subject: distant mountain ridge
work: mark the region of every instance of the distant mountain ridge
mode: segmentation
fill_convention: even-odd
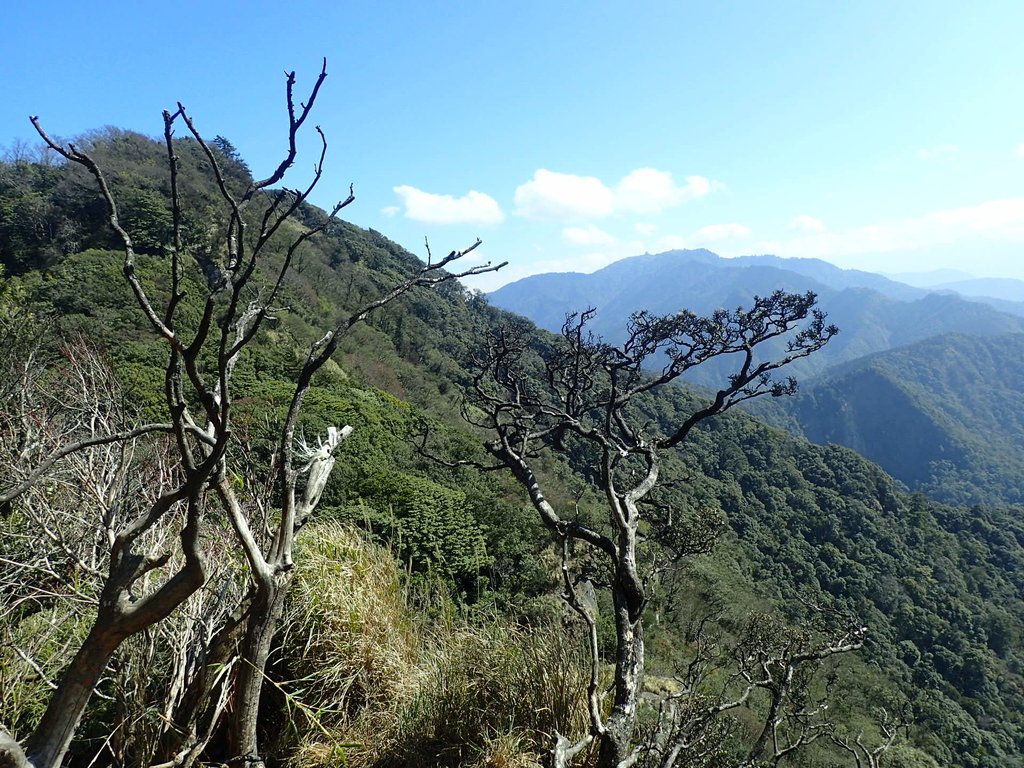
[[[887,272],[882,274],[892,280],[913,286],[930,289],[942,284],[946,283],[976,279],[975,275],[961,270],[951,269],[936,269],[924,271],[891,273]]]
[[[809,258],[787,258],[771,255],[751,255],[725,259],[723,266],[731,267],[766,266],[798,273],[815,280],[833,289],[860,288],[869,288],[892,298],[903,300],[911,300],[925,296],[930,291],[912,286],[879,274],[860,270],[843,269],[819,259]]]
[[[780,289],[796,292],[815,291],[821,306],[842,331],[823,351],[796,366],[795,372],[800,378],[822,373],[832,366],[869,354],[902,346],[942,333],[963,333],[982,336],[1024,332],[1024,318],[950,293],[937,293],[899,283],[877,274],[839,268],[818,259],[787,259],[764,255],[725,259],[705,249],[649,254],[621,260],[591,274],[567,273],[535,275],[502,287],[488,296],[493,305],[522,314],[548,330],[558,331],[567,313],[590,307],[598,308],[591,330],[613,341],[622,341],[628,316],[641,308],[665,315],[687,308],[699,313],[748,304],[754,295],[764,295]],[[700,384],[719,380],[720,371],[702,366]]]
[[[1024,281],[1007,278],[972,278],[974,279],[946,282],[935,286],[936,289],[953,291],[965,296],[985,297],[1005,301],[1024,302]]]

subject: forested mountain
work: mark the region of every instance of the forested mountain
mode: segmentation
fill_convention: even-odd
[[[586,730],[585,674],[577,669],[580,624],[560,602],[560,556],[524,495],[506,474],[450,467],[415,450],[426,428],[447,454],[483,462],[480,432],[461,420],[459,404],[490,331],[514,327],[531,349],[552,345],[552,336],[448,281],[435,289],[415,288],[354,328],[315,379],[301,425],[304,441],[341,422],[353,425],[314,517],[298,534],[307,557],[295,561],[298,585],[274,644],[260,717],[268,752],[281,765],[523,765],[550,747],[556,732]],[[712,649],[717,668],[698,695],[709,697],[755,625],[772,637],[797,636],[854,614],[870,640],[859,654],[838,656],[802,682],[803,718],[821,726],[814,744],[785,758],[783,766],[855,765],[844,744],[883,745],[889,728],[895,742],[882,761],[893,766],[1024,767],[1024,532],[1020,509],[995,504],[967,509],[906,493],[880,468],[848,449],[807,443],[737,412],[703,423],[665,462],[657,508],[677,522],[664,530],[684,538],[691,517],[719,519],[726,527],[714,550],[665,565],[650,605],[648,691],[683,691],[700,653]],[[25,348],[44,364],[34,377],[52,410],[72,401],[74,364],[90,350],[110,369],[118,406],[144,415],[156,409],[164,391],[167,353],[138,312],[95,189],[73,165],[21,161],[0,163],[0,330],[5,357],[0,389],[12,414]],[[598,305],[605,323],[632,308],[674,313],[682,303],[699,312],[747,303],[754,292],[818,290],[823,308],[844,327],[812,369],[919,339],[938,328],[995,334],[1024,331],[1017,319],[950,296],[899,301],[866,287],[833,288],[815,263],[816,279],[766,263],[722,265],[706,254],[638,258],[605,269],[600,284],[565,276],[528,282],[543,326],[560,327],[566,310]],[[98,575],[67,560],[68,541],[32,535],[37,506],[61,498],[69,520],[100,509],[70,474],[58,474],[34,496],[0,510],[0,533],[6,542],[0,580],[7,608],[0,615],[0,725],[21,739],[35,726],[51,687],[95,611]],[[256,447],[238,457],[241,466],[272,464],[264,436],[281,418],[302,360],[323,330],[423,264],[379,233],[338,222],[303,245],[264,335],[238,361],[234,373],[239,424]],[[128,642],[107,669],[71,753],[72,764],[152,764],[162,748],[180,691],[174,682],[197,662],[172,642],[194,631],[209,601],[175,613],[176,627]],[[138,241],[137,270],[148,289],[169,296],[167,240],[171,225],[159,141],[110,129],[82,142],[104,166]],[[203,153],[181,140],[182,192],[196,212],[184,227],[203,271],[182,278],[182,333],[201,325],[203,290],[219,276],[203,245],[218,197]],[[756,736],[769,700],[756,697],[728,718],[700,765],[735,766]],[[558,489],[552,500],[588,520],[600,508],[580,455],[569,452],[543,468]],[[196,598],[207,601],[249,582],[225,520],[214,514],[208,539],[224,575]],[[877,365],[878,378],[932,361],[926,380],[959,398],[957,378],[940,367],[959,350],[955,338]],[[652,424],[671,425],[702,395],[681,388],[642,404]],[[961,362],[982,377],[999,370],[1023,336],[986,341],[989,358]],[[249,171],[225,139],[216,145],[231,186],[249,184]],[[988,409],[979,425],[1016,424],[996,407],[1006,391],[994,389],[974,407]],[[11,457],[24,450],[22,424],[4,420],[0,443]],[[34,555],[30,546],[54,548],[45,576],[14,567]],[[613,635],[611,607],[599,597],[597,639],[604,654]],[[295,232],[324,222],[325,212],[306,206],[299,211]],[[223,758],[226,736],[213,729],[205,756]],[[240,494],[257,485],[253,475],[231,479]],[[356,527],[365,538],[337,535],[338,523]],[[948,422],[967,419],[966,412],[938,410]],[[284,255],[275,251],[265,269],[273,276]],[[808,714],[817,700],[830,696],[832,708]],[[651,532],[651,559],[661,551]]]
[[[821,306],[841,331],[822,352],[793,366],[804,392],[792,402],[755,402],[752,411],[815,442],[834,442],[851,447],[877,462],[909,486],[943,500],[966,504],[982,501],[1021,502],[1019,480],[1024,463],[1024,434],[1021,430],[1021,408],[1015,335],[1021,333],[1023,305],[1001,298],[988,299],[986,304],[967,300],[950,291],[930,292],[864,272],[840,269],[817,260],[757,256],[723,259],[705,251],[684,251],[626,259],[590,275],[568,274],[538,275],[501,288],[490,297],[497,305],[526,314],[548,329],[558,328],[566,312],[594,305],[598,310],[594,329],[613,341],[622,338],[629,313],[646,306],[666,314],[687,306],[703,312],[742,304],[775,288],[816,291]],[[725,375],[723,367],[706,366],[692,380],[713,388]]]
[[[922,298],[929,292],[875,273],[852,269],[843,269],[819,259],[807,258],[783,258],[771,255],[751,255],[723,259],[705,251],[681,251],[688,258],[698,257],[707,263],[729,268],[737,268],[741,269],[752,266],[767,266],[803,275],[831,288],[839,290],[850,288],[868,288],[891,298],[906,300]]]
[[[1024,500],[1024,420],[1020,384],[1024,376],[1024,336],[1017,334],[983,337],[946,334],[840,365],[805,385],[795,399],[777,403],[789,413],[804,435],[814,442],[844,444],[885,467],[895,478],[936,498],[966,504],[1000,500],[1018,503]]]

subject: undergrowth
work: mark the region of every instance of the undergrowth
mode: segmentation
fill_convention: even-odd
[[[520,627],[498,616],[468,616],[453,610],[432,610],[429,622],[413,608],[399,568],[390,552],[366,541],[358,532],[336,523],[322,523],[306,533],[282,643],[282,665],[293,681],[282,688],[296,692],[288,711],[290,727],[282,734],[280,747],[290,753],[289,765],[360,768],[451,766],[512,768],[535,765],[558,733],[578,735],[586,729],[583,654],[573,634],[556,625]],[[447,597],[434,595],[435,603],[446,603]]]

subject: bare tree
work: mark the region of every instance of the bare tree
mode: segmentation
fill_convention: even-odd
[[[568,316],[559,341],[548,347],[530,347],[515,326],[494,333],[468,396],[464,416],[490,433],[486,449],[518,479],[562,552],[564,597],[586,625],[593,665],[589,688],[590,732],[574,743],[560,735],[553,754],[555,766],[564,766],[594,741],[599,740],[598,766],[624,768],[639,760],[645,749],[634,741],[645,667],[644,612],[649,600],[650,575],[644,566],[641,522],[654,518],[652,493],[659,484],[663,452],[682,446],[697,424],[754,397],[787,395],[796,387],[792,378],[777,379],[779,369],[820,349],[838,331],[815,306],[815,295],[778,293],[755,299],[750,309],[720,310],[705,318],[686,311],[660,318],[641,311],[630,318],[626,341],[620,346],[609,345],[587,333],[594,309]],[[721,357],[735,362],[734,372],[715,396],[666,429],[656,429],[642,407],[645,396],[674,383],[695,367]],[[560,511],[549,498],[539,464],[546,453],[571,453],[603,498],[604,510],[593,524],[575,510]],[[583,589],[588,584],[574,564],[583,559],[595,560],[606,567],[615,625],[615,660],[610,711],[603,708],[599,692],[597,616]],[[784,340],[784,350],[777,359],[759,360],[758,350],[774,340]],[[696,531],[694,543],[708,538]],[[784,699],[790,683],[784,683],[781,695]]]
[[[834,724],[829,716],[829,700],[834,681],[832,670],[824,668],[825,659],[862,648],[868,632],[849,617],[834,611],[824,611],[817,615],[816,627],[793,628],[766,614],[750,615],[739,638],[731,646],[713,632],[710,625],[717,614],[704,616],[692,638],[693,649],[676,672],[677,690],[658,699],[657,716],[637,741],[644,764],[667,768],[721,764],[726,737],[735,730],[734,724],[722,717],[746,708],[745,721],[761,724],[744,756],[731,760],[740,768],[777,764],[807,745],[834,733]]]
[[[856,768],[880,768],[883,757],[896,741],[901,731],[907,727],[909,720],[907,713],[901,709],[891,712],[884,707],[879,707],[876,718],[880,739],[875,743],[870,743],[862,730],[855,735],[834,733],[829,736],[833,743],[852,756]]]
[[[254,343],[280,296],[299,249],[355,199],[351,192],[317,225],[287,228],[322,178],[328,142],[317,126],[321,149],[311,179],[303,187],[277,189],[297,157],[297,135],[307,119],[327,74],[325,64],[305,101],[295,106],[295,73],[287,73],[286,98],[289,125],[285,156],[269,175],[237,194],[225,179],[219,155],[201,135],[182,104],[163,114],[173,234],[168,260],[170,291],[162,301],[147,290],[137,271],[132,235],[118,213],[117,200],[97,162],[74,144],[56,142],[33,117],[32,122],[47,146],[67,161],[84,167],[93,177],[105,202],[110,225],[123,246],[123,272],[140,312],[152,332],[168,346],[163,397],[166,421],[71,439],[39,459],[20,480],[0,492],[0,504],[8,503],[35,486],[51,467],[68,455],[105,445],[118,445],[154,433],[171,435],[173,451],[166,482],[145,505],[134,505],[111,532],[105,571],[93,628],[60,680],[38,727],[27,741],[27,751],[37,768],[59,767],[103,670],[125,639],[166,619],[205,583],[209,571],[200,542],[210,507],[224,513],[249,567],[250,591],[221,637],[228,639],[217,647],[235,660],[228,729],[233,757],[261,765],[256,737],[256,719],[269,648],[293,574],[293,538],[315,509],[335,460],[335,451],[352,428],[338,424],[312,448],[296,437],[304,399],[315,375],[334,354],[342,337],[371,314],[414,288],[501,268],[487,264],[456,272],[444,271],[480,243],[415,269],[360,308],[346,315],[313,344],[297,376],[287,414],[279,430],[273,468],[279,507],[260,519],[271,523],[267,535],[253,525],[260,512],[232,486],[232,457],[235,443],[232,375],[241,354]],[[183,236],[184,205],[178,190],[178,160],[173,128],[181,123],[204,153],[223,203],[223,225],[212,249],[190,248]],[[183,271],[204,275],[207,287],[202,317],[194,327],[182,321]],[[178,739],[170,764],[190,763],[209,739],[210,728],[193,728]],[[151,534],[172,516],[181,519],[176,545]],[[204,682],[196,690],[205,695],[215,687]]]
[[[110,365],[85,339],[78,337],[59,344],[54,353],[42,353],[46,345],[37,342],[33,354],[6,354],[18,367],[0,378],[5,384],[19,381],[17,405],[0,418],[0,450],[12,456],[10,480],[23,480],[38,471],[38,457],[51,456],[70,440],[93,444],[67,454],[17,498],[4,530],[6,545],[0,559],[0,592],[3,596],[0,630],[0,710],[24,729],[27,718],[18,718],[60,690],[56,681],[81,642],[79,629],[94,623],[110,567],[111,544],[140,507],[152,504],[175,481],[170,438],[105,441],[107,437],[128,431],[135,418]],[[157,646],[176,648],[172,633],[181,635],[180,625],[169,632],[146,632],[146,643],[124,644],[102,675],[103,697],[113,697],[111,731],[104,749],[130,751],[137,748],[124,742],[147,706]],[[170,558],[164,568],[154,568],[135,584],[135,592],[147,595],[180,566],[182,554],[174,542],[180,535],[184,516],[172,512],[153,525],[139,541],[146,551],[166,553]],[[141,681],[138,710],[124,696],[124,681]],[[207,525],[202,544],[203,551],[222,544],[213,539],[221,533]],[[217,573],[221,566],[215,561],[207,571]],[[151,652],[137,652],[142,645],[149,645]]]

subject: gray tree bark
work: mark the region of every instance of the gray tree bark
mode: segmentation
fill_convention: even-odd
[[[541,351],[543,374],[536,376],[536,350],[514,325],[493,333],[469,394],[475,409],[463,408],[464,418],[493,435],[484,447],[522,483],[543,523],[563,547],[563,576],[568,604],[587,621],[589,635],[594,636],[594,619],[583,603],[568,564],[568,541],[584,545],[614,573],[609,586],[615,612],[616,640],[612,708],[605,716],[590,700],[591,731],[574,744],[559,734],[552,755],[555,765],[565,766],[594,739],[599,741],[598,768],[627,768],[639,759],[642,751],[634,744],[645,661],[643,614],[647,601],[645,580],[651,576],[638,568],[638,529],[648,497],[659,482],[659,453],[682,444],[697,424],[754,397],[789,394],[796,385],[791,379],[777,380],[772,375],[784,366],[821,348],[837,331],[814,306],[816,296],[779,293],[756,299],[751,310],[719,311],[705,319],[685,310],[663,318],[641,311],[631,316],[626,343],[616,348],[592,336],[585,327],[595,312],[592,308],[565,318],[561,343]],[[578,508],[572,518],[560,514],[547,499],[532,464],[544,451],[566,454],[569,439],[577,441],[593,450],[593,483],[604,495],[605,507],[599,523],[582,523]],[[635,400],[676,380],[692,368],[722,356],[734,356],[739,369],[704,407],[699,407],[660,436],[647,434],[646,416]],[[785,335],[791,336],[781,359],[757,362],[754,347]],[[592,669],[597,670],[596,644],[592,644]]]
[[[140,599],[134,599],[131,590],[146,567],[144,558],[127,555],[110,566],[112,573],[104,588],[97,617],[88,635],[65,672],[39,723],[26,743],[26,751],[35,768],[60,768],[93,692],[110,660],[126,638],[163,620],[203,584],[205,577],[202,560],[191,556],[183,568],[159,589]],[[196,525],[186,527],[186,537],[193,533]],[[196,544],[192,539],[189,548]]]
[[[284,611],[285,599],[293,578],[293,571],[281,574],[275,579],[269,589],[260,590],[253,603],[253,608],[241,646],[239,671],[236,680],[237,694],[234,713],[229,722],[229,743],[232,757],[241,757],[250,768],[262,768],[266,764],[260,754],[258,739],[258,718],[265,673],[275,633]]]

